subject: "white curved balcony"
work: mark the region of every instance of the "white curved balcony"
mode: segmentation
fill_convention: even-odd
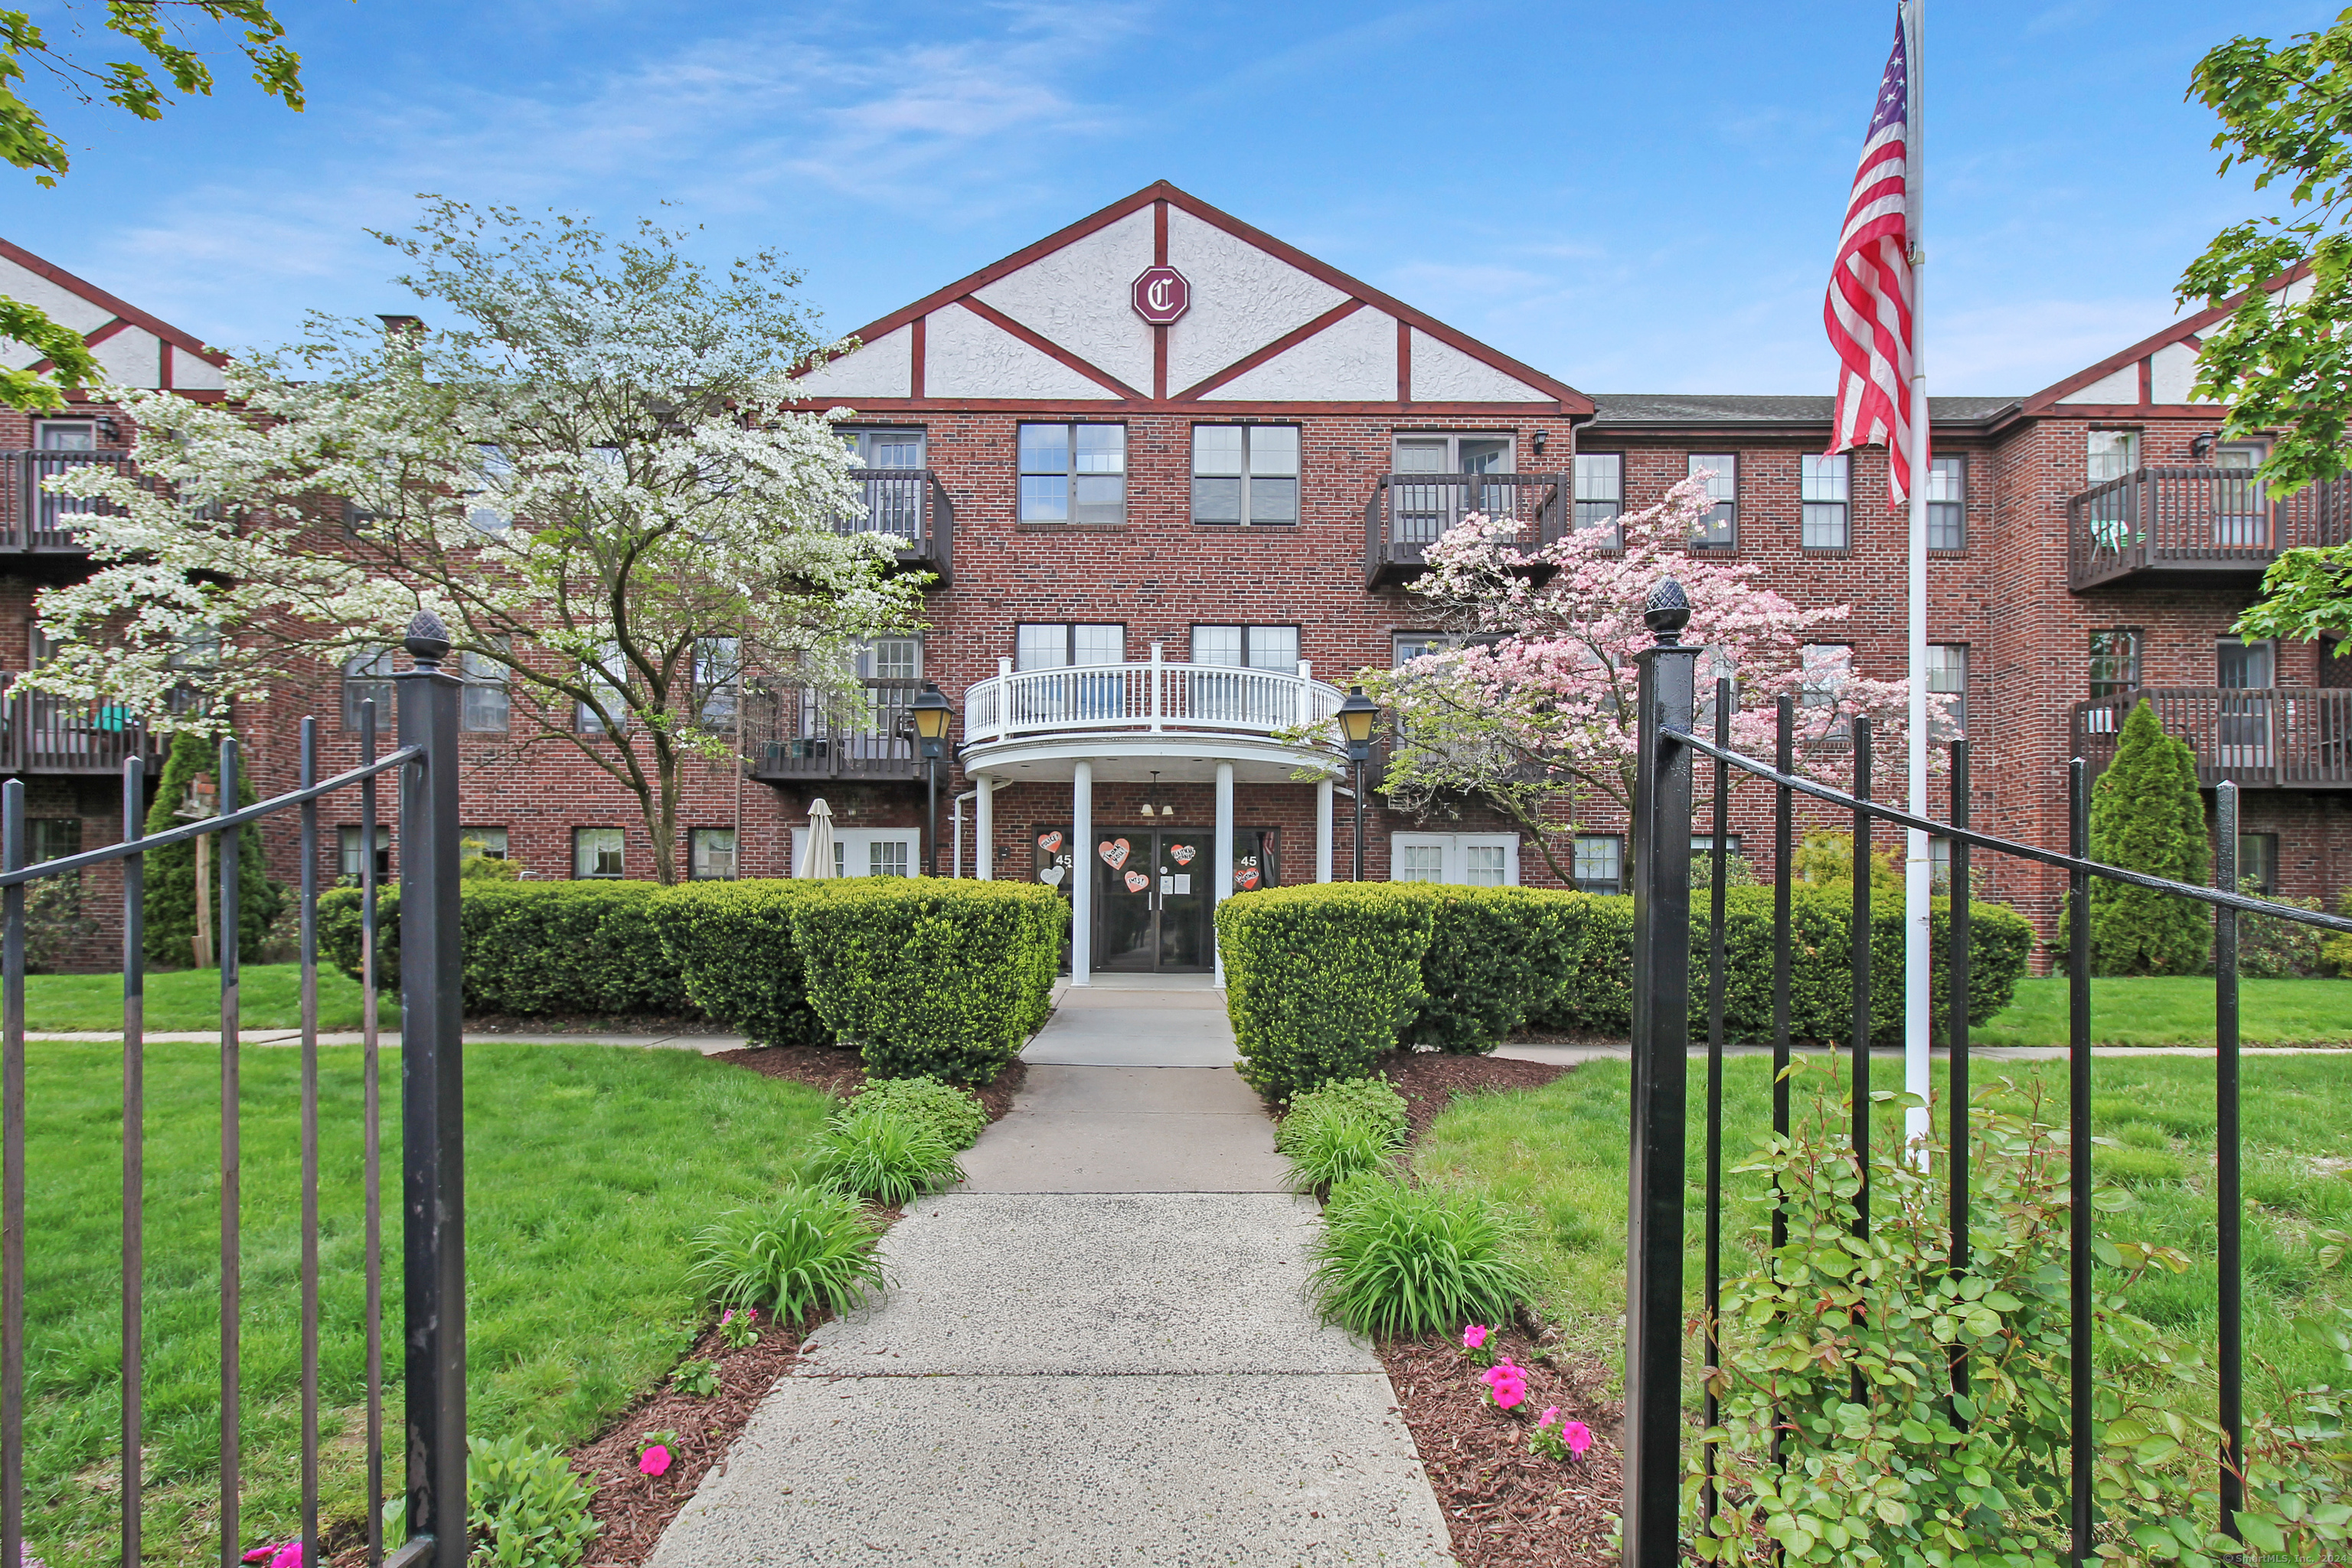
[[[965,692],[963,735],[966,747],[987,746],[1018,740],[1090,736],[1226,736],[1268,741],[1304,726],[1329,726],[1344,695],[1338,688],[1312,678],[1310,667],[1302,660],[1298,673],[1229,666],[1199,665],[1155,658],[1150,661],[1068,667],[1013,672],[1003,660],[998,676],[975,684]],[[1336,746],[1336,729],[1325,731]]]

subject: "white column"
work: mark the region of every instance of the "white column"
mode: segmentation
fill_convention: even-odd
[[[1318,781],[1316,802],[1316,882],[1328,883],[1333,879],[1334,828],[1334,781],[1328,774]]]
[[[1221,760],[1215,766],[1214,804],[1214,833],[1212,939],[1214,953],[1214,984],[1222,989],[1224,984],[1221,946],[1215,942],[1214,908],[1231,894],[1234,879],[1233,840],[1234,833],[1234,781],[1233,763]]]
[[[976,848],[975,857],[975,877],[982,880],[992,880],[994,858],[992,812],[993,780],[984,774],[976,779],[976,795],[974,812]]]
[[[1075,763],[1072,842],[1073,911],[1071,984],[1090,987],[1092,895],[1096,853],[1092,818],[1092,764],[1084,760]]]

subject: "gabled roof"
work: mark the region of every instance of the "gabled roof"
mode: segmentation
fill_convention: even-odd
[[[220,397],[225,384],[220,372],[229,356],[209,348],[193,335],[108,292],[5,238],[0,238],[0,295],[37,306],[53,320],[80,333],[89,344],[94,358],[114,381],[123,385],[175,390],[198,398]],[[49,368],[27,345],[0,339],[0,358],[14,368]]]
[[[800,373],[807,401],[872,408],[966,406],[1086,411],[1165,409],[1239,413],[1296,405],[1405,413],[1537,413],[1582,418],[1593,409],[1586,395],[1161,181],[857,331],[858,348]],[[1152,326],[1135,311],[1130,292],[1139,274],[1152,267],[1173,267],[1190,284],[1191,307],[1171,325]]]
[[[2160,410],[2170,412],[2218,412],[2220,405],[2194,404],[2190,399],[2203,331],[2231,314],[2246,296],[2242,293],[2189,316],[2023,400],[2021,413],[2029,416],[2060,412],[2104,416],[2126,416]],[[2265,290],[2293,292],[2308,278],[2308,266],[2299,265],[2264,284]]]

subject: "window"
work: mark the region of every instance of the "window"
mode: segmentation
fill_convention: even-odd
[[[690,829],[689,837],[689,879],[696,880],[733,880],[738,875],[735,830],[731,828],[705,827]]]
[[[509,667],[499,658],[489,654],[467,652],[459,657],[459,672],[464,682],[461,727],[467,732],[506,732],[509,727]],[[506,637],[493,639],[499,653],[505,654],[509,645]]]
[[[1931,889],[1936,892],[1948,893],[1951,886],[1952,862],[1952,841],[1948,836],[1931,836],[1928,841],[1928,854],[1931,874]]]
[[[1804,455],[1801,459],[1801,545],[1807,549],[1845,550],[1850,546],[1849,517],[1850,458],[1843,453],[1832,455]]]
[[[482,533],[503,534],[510,528],[512,518],[507,497],[514,473],[512,460],[495,444],[478,444],[477,488],[466,492],[469,501],[467,524]]]
[[[39,420],[36,425],[37,447],[45,451],[94,451],[97,447],[97,431],[94,422],[80,420]]]
[[[2097,484],[2125,478],[2137,468],[2140,433],[2137,430],[2094,430],[2086,433],[2086,478],[2091,484]]]
[[[460,829],[460,860],[478,858],[503,861],[509,859],[509,830],[504,827],[470,826]]]
[[[28,863],[41,863],[80,853],[82,822],[77,817],[55,818],[30,818],[26,820]]]
[[[351,884],[358,884],[362,875],[362,827],[355,825],[341,826],[338,831],[340,857],[339,868],[341,878]],[[387,884],[393,874],[392,854],[394,842],[391,830],[380,822],[375,830],[373,859],[375,876],[379,885]]]
[[[595,664],[583,664],[580,677],[617,727],[625,731],[627,723],[626,693],[605,678],[605,672],[618,670],[625,670],[617,647],[609,644],[599,652]],[[575,728],[580,733],[604,733],[607,727],[602,715],[588,701],[576,702]]]
[[[862,678],[882,679],[919,679],[921,673],[921,639],[913,636],[870,639],[857,644],[854,653],[856,672]]]
[[[1503,887],[1518,884],[1518,837],[1515,834],[1454,834],[1396,833],[1391,840],[1391,880],[1440,882],[1456,885]]]
[[[1696,524],[1692,542],[1694,548],[1730,550],[1737,547],[1737,454],[1691,454],[1687,456],[1687,472],[1692,476],[1707,473],[1706,493],[1716,503],[1707,517]]]
[[[1622,838],[1614,835],[1580,835],[1575,838],[1572,868],[1575,889],[1587,893],[1617,894],[1622,890]]]
[[[1623,509],[1623,453],[1580,453],[1573,458],[1574,528],[1607,528],[1613,542],[1622,542],[1617,537],[1617,521]]]
[[[1815,712],[1814,723],[1822,726],[1817,732],[1826,739],[1840,740],[1851,738],[1851,717],[1840,713],[1822,723],[1828,710],[1836,709],[1841,693],[1852,673],[1853,651],[1847,645],[1805,645],[1801,650],[1802,668],[1800,705]]]
[[[1019,521],[1115,524],[1125,522],[1125,427],[1114,425],[1023,424],[1019,428]]]
[[[2222,638],[2216,643],[2217,686],[2230,689],[2265,689],[2274,685],[2274,645],[2266,641],[2249,644],[2238,638]]]
[[[840,431],[841,437],[865,464],[859,482],[866,509],[861,519],[840,518],[836,525],[849,531],[887,533],[912,541],[925,536],[926,480],[921,472],[925,460],[925,434],[921,429],[893,428]]]
[[[869,842],[866,847],[866,875],[877,877],[908,877],[912,846],[908,839],[877,839]],[[836,843],[836,858],[840,858],[843,847]]]
[[[1738,673],[1736,660],[1729,650],[1719,646],[1708,645],[1702,649],[1703,656],[1695,672],[1696,722],[1699,730],[1712,735],[1716,720],[1717,683],[1727,679],[1732,682],[1732,711],[1738,712]],[[1588,662],[1590,650],[1579,648],[1578,663],[1582,666]]]
[[[1513,440],[1507,436],[1430,433],[1396,437],[1394,454],[1395,481],[1386,492],[1393,543],[1427,545],[1474,511],[1498,522],[1519,521],[1519,488],[1509,484],[1475,484],[1445,476],[1510,474],[1513,465]]]
[[[1023,670],[1119,663],[1124,661],[1124,626],[1117,624],[1021,624],[1016,629],[1016,668]]]
[[[866,468],[890,469],[920,469],[924,465],[925,433],[921,429],[890,428],[866,430],[840,430],[842,440],[862,459]]]
[[[1462,645],[1463,637],[1455,634],[1414,632],[1394,634],[1392,637],[1392,667],[1400,667],[1414,658],[1448,651]]]
[[[1296,626],[1197,626],[1192,628],[1191,658],[1193,664],[1241,667],[1295,674],[1298,669],[1299,629]]]
[[[1712,857],[1714,839],[1711,830],[1705,833],[1694,833],[1691,841],[1691,854],[1695,864]],[[1728,832],[1726,836],[1726,851],[1727,857],[1739,855],[1741,851],[1741,835]]]
[[[617,827],[575,827],[573,831],[573,877],[579,879],[618,879],[625,875],[624,848],[624,830]]]
[[[1968,645],[1954,644],[1927,646],[1926,679],[1927,693],[1949,696],[1946,718],[1930,723],[1930,740],[1946,742],[1967,734],[1968,671]]]
[[[1446,474],[1501,474],[1512,471],[1513,439],[1509,436],[1435,434],[1400,435],[1396,439],[1396,472],[1402,474],[1425,473]]]
[[[2242,833],[2237,836],[2237,867],[2242,885],[2250,881],[2263,897],[2275,896],[2278,887],[2278,835],[2272,833]]]
[[[1299,431],[1296,426],[1203,425],[1193,426],[1192,499],[1192,521],[1198,524],[1292,525],[1299,521]]]
[[[2089,697],[2094,700],[2123,697],[2138,688],[2141,632],[2135,627],[2092,631],[2089,637]]]
[[[741,669],[739,637],[718,637],[697,639],[693,677],[695,710],[698,722],[709,729],[727,729],[735,723]]]
[[[917,860],[919,832],[911,828],[860,829],[835,829],[833,851],[835,875],[842,877],[910,875]],[[807,827],[793,828],[793,855],[795,875],[807,849]]]
[[[362,727],[361,704],[371,700],[375,703],[375,727],[379,733],[391,731],[395,726],[393,650],[387,648],[358,653],[346,659],[342,668],[341,698],[342,730],[357,733]]]
[[[1932,551],[1961,552],[1966,546],[1967,461],[1966,458],[1932,458],[1927,487],[1927,546]]]

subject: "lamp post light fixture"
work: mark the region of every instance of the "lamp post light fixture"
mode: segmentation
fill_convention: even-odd
[[[1371,736],[1381,713],[1380,708],[1365,695],[1360,685],[1349,687],[1349,694],[1335,713],[1354,770],[1354,818],[1352,880],[1360,882],[1364,879],[1365,771],[1370,753]]]
[[[938,766],[946,751],[946,742],[952,719],[952,709],[934,681],[926,681],[922,689],[909,706],[909,716],[926,767],[927,795],[926,876],[936,876]]]

